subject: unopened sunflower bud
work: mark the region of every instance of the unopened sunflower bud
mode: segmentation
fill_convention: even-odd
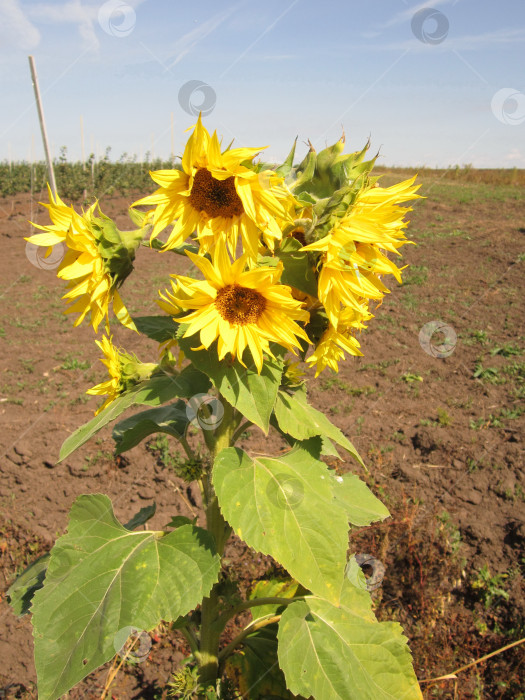
[[[143,229],[131,231],[120,231],[112,220],[101,212],[99,207],[97,216],[91,215],[90,219],[91,229],[96,240],[99,253],[104,263],[105,270],[109,273],[119,286],[133,270],[133,263],[137,249],[141,243],[144,233]]]
[[[51,226],[36,226],[44,232],[25,239],[35,245],[48,247],[60,243],[66,244],[68,250],[57,271],[57,276],[67,281],[67,291],[63,298],[74,303],[64,313],[80,313],[74,325],[79,325],[88,315],[95,332],[105,317],[107,333],[109,326],[109,309],[112,305],[115,315],[121,323],[132,330],[137,330],[120,297],[118,289],[132,270],[136,250],[145,231],[120,232],[112,221],[99,210],[95,216],[96,203],[80,215],[65,204],[50,191],[50,204],[46,205],[52,222]]]
[[[101,341],[95,341],[104,354],[104,358],[100,361],[107,367],[110,378],[85,392],[91,395],[102,395],[107,397],[104,403],[99,407],[95,413],[97,415],[120,395],[139,383],[148,379],[157,371],[162,371],[158,364],[140,362],[136,356],[123,350],[117,348],[112,344],[112,339],[104,336]]]

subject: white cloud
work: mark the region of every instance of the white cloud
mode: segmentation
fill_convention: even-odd
[[[102,30],[99,21],[99,13],[104,4],[100,2],[81,2],[81,0],[67,0],[63,3],[47,2],[30,3],[26,6],[28,15],[37,23],[41,24],[64,25],[71,25],[75,27],[83,41],[84,48],[98,49],[99,45],[98,35]],[[125,4],[134,9],[146,0],[125,0]]]
[[[40,43],[40,34],[38,30],[27,17],[18,0],[0,0],[0,44],[2,47],[9,46],[29,50],[34,48]]]
[[[517,148],[513,148],[512,150],[505,155],[504,160],[506,161],[515,162],[513,161],[525,162],[525,157]]]
[[[94,24],[97,15],[92,12],[95,8],[88,5],[82,5],[80,0],[72,0],[63,4],[37,3],[32,4],[28,11],[34,20],[41,23],[55,24],[68,24],[75,25],[81,37],[86,45],[99,46]]]

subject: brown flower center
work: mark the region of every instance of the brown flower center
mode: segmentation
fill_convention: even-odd
[[[200,212],[205,212],[209,218],[221,217],[230,218],[240,215],[244,212],[242,202],[237,193],[235,187],[235,178],[232,176],[224,180],[215,179],[207,169],[201,167],[195,175],[189,199],[192,206]]]
[[[245,325],[251,323],[256,323],[266,308],[266,299],[258,292],[254,289],[243,287],[237,284],[233,284],[220,289],[217,294],[215,301],[215,305],[221,317],[233,325]]]

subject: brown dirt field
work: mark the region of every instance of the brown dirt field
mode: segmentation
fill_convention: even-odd
[[[410,641],[418,679],[428,679],[445,674],[524,636],[525,512],[524,406],[525,390],[525,190],[524,186],[449,182],[425,171],[422,192],[428,198],[415,204],[408,236],[419,245],[403,247],[406,285],[388,282],[392,290],[360,338],[364,357],[348,359],[337,376],[326,372],[316,381],[309,379],[309,399],[351,438],[370,468],[367,475],[354,463],[342,462],[338,469],[360,473],[393,513],[384,523],[352,532],[353,550],[378,557],[386,567],[386,577],[374,595],[379,619],[399,619]],[[108,493],[122,522],[155,499],[158,511],[151,525],[160,528],[174,515],[201,515],[197,492],[175,476],[158,451],[140,445],[118,460],[112,456],[111,427],[57,466],[58,450],[69,433],[91,418],[98,401],[83,392],[105,377],[91,327],[72,328],[71,318],[62,314],[61,285],[52,271],[35,268],[26,258],[24,237],[30,234],[31,195],[21,194],[0,200],[0,344],[0,659],[0,698],[36,698],[30,617],[16,619],[5,600],[5,591],[23,567],[47,549],[64,530],[70,505],[80,493]],[[523,699],[525,651],[520,645],[457,675],[457,679],[423,685],[425,698],[458,698]],[[157,630],[149,658],[142,664],[122,668],[112,685],[109,698],[163,698],[162,689],[185,651],[183,640],[165,624]],[[156,313],[156,290],[165,286],[170,272],[181,271],[179,257],[142,249],[122,295],[132,314]],[[230,573],[242,585],[267,573],[273,563],[232,538],[227,551]],[[420,328],[436,319],[448,325],[458,337],[453,351],[442,359],[424,351],[419,341]],[[116,341],[146,361],[156,359],[156,347],[150,342],[115,326]],[[70,692],[69,698],[100,698],[111,664],[106,665]],[[283,448],[278,438],[267,439],[254,428],[241,446],[272,452]],[[102,204],[121,228],[130,228],[125,212],[129,202],[116,195]],[[46,212],[33,201],[33,216],[47,224]]]

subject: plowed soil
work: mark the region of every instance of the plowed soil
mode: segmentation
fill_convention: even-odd
[[[525,511],[525,301],[525,195],[523,186],[456,181],[424,173],[422,193],[428,197],[418,202],[410,216],[409,238],[418,244],[402,248],[406,284],[388,280],[391,291],[360,338],[364,357],[347,359],[338,375],[309,376],[309,397],[353,442],[369,466],[366,474],[356,463],[340,462],[339,469],[360,474],[393,513],[384,523],[352,533],[353,550],[379,559],[387,569],[381,586],[373,593],[379,619],[399,619],[409,639],[418,678],[425,681],[448,673],[524,637]],[[36,698],[30,615],[17,620],[6,602],[5,591],[27,564],[49,548],[66,527],[68,510],[79,493],[108,493],[123,523],[144,505],[158,503],[152,527],[162,527],[173,515],[201,516],[198,492],[174,475],[172,461],[158,444],[141,445],[115,460],[110,428],[58,465],[58,451],[66,436],[92,417],[98,401],[84,392],[105,378],[91,327],[73,328],[60,297],[63,286],[52,270],[34,266],[26,255],[24,237],[30,234],[29,217],[47,224],[47,212],[27,193],[0,200],[0,659],[0,698]],[[421,684],[426,698],[523,698],[525,649],[518,645],[447,680]],[[165,685],[187,648],[177,633],[162,625],[155,633],[147,660],[135,666],[124,665],[112,681],[108,696],[119,700],[166,697]],[[142,248],[137,258],[135,271],[123,288],[122,295],[132,314],[156,313],[157,290],[166,287],[170,272],[182,271],[187,264],[174,256]],[[274,564],[232,537],[227,552],[231,573],[243,585],[265,574]],[[123,329],[115,329],[115,340],[147,362],[156,360],[156,345]],[[101,698],[112,667],[109,663],[69,693],[70,698]],[[241,446],[271,453],[285,449],[276,434],[266,438],[253,427]],[[129,202],[117,196],[105,200],[103,208],[124,229],[130,227],[125,213]],[[443,349],[443,334],[425,335],[425,325],[436,321],[444,329],[449,344]],[[386,185],[403,176],[386,174]]]

